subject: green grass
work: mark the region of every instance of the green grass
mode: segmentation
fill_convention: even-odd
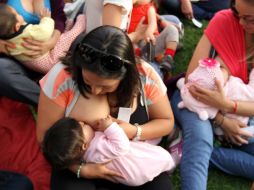
[[[193,24],[188,21],[182,21],[184,22],[185,30],[185,34],[183,39],[182,40],[184,47],[178,52],[177,53],[175,57],[176,67],[174,74],[180,73],[186,71],[189,62],[191,58],[196,45],[200,38],[203,33],[203,29],[199,29],[195,27],[194,26]],[[251,184],[252,182],[248,180],[239,177],[235,177],[230,175],[228,175],[218,170],[213,168],[214,169],[209,169],[208,186],[207,190],[250,190]],[[172,177],[172,181],[174,185],[176,190],[180,190],[180,182],[179,167],[174,173]],[[208,22],[203,22],[204,26],[206,26]]]

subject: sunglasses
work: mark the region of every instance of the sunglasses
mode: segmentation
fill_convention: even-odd
[[[252,16],[239,16],[239,13],[235,7],[234,3],[231,8],[234,16],[240,20],[241,18],[246,24],[250,24],[254,25],[254,17]],[[250,19],[251,18],[253,19]]]
[[[104,69],[105,69],[110,72],[115,72],[120,71],[125,64],[131,64],[131,62],[120,57],[115,55],[110,54],[100,50],[93,47],[88,44],[84,43],[80,43],[78,49],[81,57],[83,58],[86,63],[91,64],[95,63],[99,58],[100,60],[100,62]]]

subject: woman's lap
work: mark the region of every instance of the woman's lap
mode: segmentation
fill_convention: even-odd
[[[0,56],[0,96],[5,96],[15,100],[30,104],[36,105],[38,102],[39,96],[39,92],[40,90],[39,85],[28,77],[29,75],[33,75],[35,73],[26,69],[25,67],[15,60],[5,56]]]
[[[253,147],[249,147],[229,148],[220,147],[214,148],[214,149],[210,160],[212,164],[219,168],[221,170],[227,173],[232,175],[239,176],[253,180],[254,180],[254,154],[248,153],[249,152],[253,151],[253,148],[254,144],[252,144],[248,145]]]
[[[125,190],[159,190],[157,189],[164,190],[173,190],[169,175],[165,172],[156,177],[154,180],[143,185],[138,187],[131,187],[119,184],[112,183],[108,181],[104,180],[96,180],[82,179],[77,179],[76,175],[73,173],[67,170],[63,171],[57,171],[59,172],[53,171],[53,172],[51,180],[51,189],[54,190],[60,190],[58,189],[65,190],[85,190],[83,189],[90,190],[120,190],[118,189]]]
[[[183,156],[181,161],[181,165],[182,189],[188,189],[184,185],[189,185],[193,183],[199,184],[201,180],[197,178],[192,177],[194,171],[199,168],[195,161],[198,155],[201,157],[197,159],[204,164],[200,172],[196,171],[196,174],[202,175],[202,177],[207,176],[204,169],[207,165],[208,167],[207,159],[212,150],[212,154],[210,159],[211,163],[223,171],[229,174],[243,177],[248,178],[254,180],[254,144],[245,145],[229,149],[220,147],[212,148],[213,140],[212,135],[213,137],[212,129],[209,121],[205,122],[198,119],[197,114],[190,112],[185,109],[181,110],[177,108],[177,105],[180,100],[180,96],[179,91],[174,93],[171,99],[172,108],[175,116],[183,130],[184,139],[183,150]],[[201,185],[204,184],[204,180]]]

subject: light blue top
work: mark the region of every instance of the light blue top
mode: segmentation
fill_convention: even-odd
[[[8,0],[7,4],[12,7],[21,15],[22,15],[25,21],[30,24],[38,24],[40,20],[40,18],[35,14],[28,12],[24,9],[20,0]],[[44,5],[49,11],[50,9],[51,11],[50,0],[44,0]]]

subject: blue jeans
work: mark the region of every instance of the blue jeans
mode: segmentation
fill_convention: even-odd
[[[198,19],[206,19],[210,20],[216,12],[220,11],[220,10],[229,8],[230,6],[230,0],[211,0],[207,1],[201,1],[194,3],[192,3],[193,13],[194,13],[194,17]],[[181,9],[181,4],[180,0],[161,0],[161,5],[162,9],[166,9],[164,10],[169,14],[177,15],[181,15],[182,14]]]
[[[197,114],[187,110],[188,109],[180,109],[176,106],[181,100],[179,91],[177,89],[171,98],[171,103],[174,114],[176,119],[179,123],[182,129],[183,133],[183,153],[180,165],[181,184],[182,190],[206,190],[209,162],[212,153],[213,147],[213,133],[211,124],[208,120],[204,121],[200,120]]]
[[[209,160],[212,165],[227,173],[232,175],[244,177],[249,179],[254,180],[254,143],[250,144],[232,148],[227,148],[219,147],[213,148],[213,134],[211,125],[209,121],[201,121],[198,117],[196,113],[191,112],[186,109],[178,109],[177,104],[182,100],[178,89],[171,98],[171,103],[174,114],[176,119],[179,123],[183,131],[183,153],[180,168],[182,184],[182,189],[184,190],[188,189],[193,190],[205,190],[206,188],[208,172]]]
[[[241,176],[249,179],[254,180],[254,144],[252,141],[252,143],[238,147],[231,148],[231,149],[219,147],[218,148],[214,148],[214,150],[211,157],[211,163],[223,171],[229,174],[237,176]],[[249,125],[253,125],[254,123],[254,119],[252,116],[249,120],[248,126]]]
[[[8,171],[2,171],[1,169],[0,174],[0,189],[3,190],[33,190],[33,185],[29,178],[21,174],[16,173]]]

